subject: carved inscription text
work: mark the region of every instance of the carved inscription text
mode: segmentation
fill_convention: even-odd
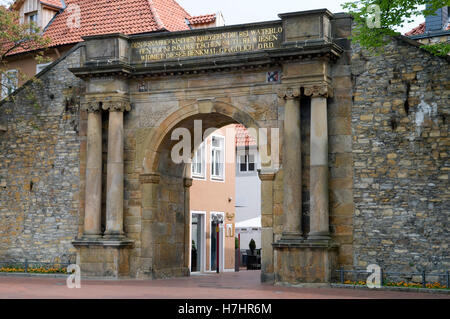
[[[172,37],[165,39],[157,39],[153,40],[139,41],[132,43],[132,50],[133,62],[140,63],[170,59],[228,54],[261,50],[274,49],[280,47],[282,40],[283,27],[279,26],[271,26],[267,27],[252,28],[245,30],[235,31],[217,32],[199,35]]]

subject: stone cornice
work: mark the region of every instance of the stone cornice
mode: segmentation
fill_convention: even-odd
[[[304,94],[313,98],[318,97],[330,98],[333,97],[333,90],[330,85],[326,84],[319,84],[317,85],[309,86],[304,88]]]
[[[277,93],[279,98],[283,99],[288,100],[299,98],[301,94],[300,89],[301,88],[296,88],[288,87],[286,88],[279,88]]]
[[[131,65],[123,62],[124,61],[108,64],[91,64],[87,63],[81,67],[68,69],[78,77],[83,78],[92,78],[110,76],[114,76],[126,78],[156,77],[163,76],[173,76],[219,72],[233,72],[237,71],[279,67],[286,62],[292,62],[308,60],[316,58],[326,58],[332,60],[336,60],[341,56],[343,49],[334,43],[322,42],[305,41],[303,42],[297,42],[279,49],[269,50],[265,50],[218,56],[214,56],[157,61],[146,64],[135,64]]]
[[[141,174],[139,178],[140,182],[143,184],[159,184],[160,180],[160,175],[156,173],[149,173],[147,174]]]

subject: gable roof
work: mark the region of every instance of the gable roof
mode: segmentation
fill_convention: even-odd
[[[117,33],[122,33],[127,35],[152,32],[157,31],[177,31],[189,29],[184,20],[190,16],[175,0],[66,0],[67,7],[62,13],[58,14],[45,30],[44,35],[51,38],[50,47],[81,42],[83,36]],[[80,8],[79,23],[79,28],[77,25],[77,11],[76,6]]]

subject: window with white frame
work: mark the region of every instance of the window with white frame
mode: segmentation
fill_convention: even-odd
[[[211,178],[217,180],[224,180],[224,172],[225,166],[224,168],[225,150],[225,141],[224,137],[215,135],[211,139]]]
[[[205,143],[203,142],[198,148],[195,153],[193,158],[191,167],[192,173],[192,177],[197,178],[205,178],[206,155],[205,148]]]
[[[242,172],[254,172],[256,168],[255,159],[255,155],[253,154],[245,154],[243,155],[239,155],[239,171]]]
[[[1,95],[2,99],[5,98],[11,94],[17,89],[18,85],[18,71],[16,70],[11,70],[7,71],[2,74],[1,85]]]

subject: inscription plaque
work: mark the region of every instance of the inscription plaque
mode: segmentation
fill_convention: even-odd
[[[132,63],[143,63],[171,59],[231,54],[242,52],[246,52],[275,49],[281,47],[283,28],[279,25],[266,26],[252,27],[247,29],[234,31],[223,31],[209,32],[205,34],[176,36],[158,39],[148,40],[139,40],[131,43],[132,57]]]

